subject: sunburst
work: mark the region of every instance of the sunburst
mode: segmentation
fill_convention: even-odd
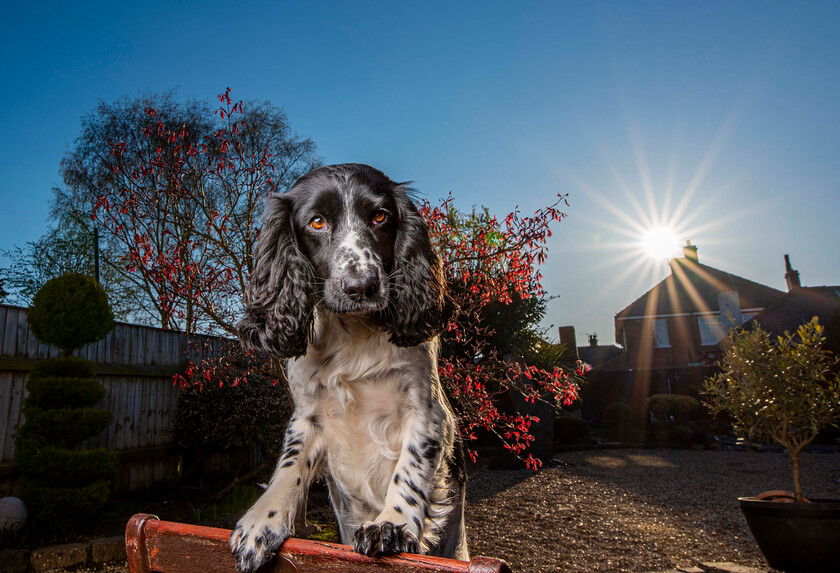
[[[668,260],[684,256],[680,246],[690,240],[694,244],[706,245],[721,242],[721,229],[744,217],[746,213],[729,213],[721,216],[717,211],[723,196],[732,190],[718,186],[710,190],[704,184],[732,128],[732,117],[727,117],[690,176],[681,183],[676,174],[680,159],[675,151],[661,177],[653,173],[638,130],[630,129],[630,135],[638,178],[628,177],[604,153],[605,171],[611,174],[610,190],[596,187],[567,168],[559,168],[575,188],[573,195],[586,196],[598,203],[598,218],[579,213],[575,215],[591,224],[598,239],[586,249],[596,251],[590,258],[591,262],[580,272],[602,275],[609,269],[610,280],[601,281],[598,290],[588,293],[587,306],[597,307],[621,291],[625,304],[664,278],[670,272]],[[704,258],[715,266],[720,263],[707,254]]]

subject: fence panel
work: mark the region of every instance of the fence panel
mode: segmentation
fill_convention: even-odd
[[[173,445],[173,436],[170,426],[179,390],[172,382],[172,376],[183,368],[188,358],[198,361],[205,351],[192,349],[191,341],[217,348],[223,343],[222,339],[210,337],[190,337],[185,334],[146,326],[117,323],[113,331],[103,340],[78,350],[73,354],[96,361],[98,370],[97,379],[105,386],[106,394],[99,406],[112,412],[111,423],[103,433],[85,441],[80,447],[84,449],[101,447],[124,453]],[[0,476],[0,494],[7,495],[16,487],[8,469],[14,461],[14,440],[22,419],[21,407],[25,394],[25,382],[35,360],[57,356],[61,353],[54,347],[40,343],[32,333],[26,320],[26,309],[0,304],[0,469],[7,468]],[[138,455],[130,456],[134,461],[122,465],[115,480],[115,489],[125,491],[148,486],[155,480],[170,476],[181,465],[169,450],[157,459],[143,459]]]

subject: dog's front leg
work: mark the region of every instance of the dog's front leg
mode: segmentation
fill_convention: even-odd
[[[295,416],[290,422],[285,435],[283,450],[272,478],[266,490],[254,505],[238,522],[229,539],[230,550],[236,556],[237,568],[240,572],[252,572],[269,560],[286,539],[294,533],[293,526],[297,512],[321,461],[323,454],[323,438],[321,429],[313,416]]]
[[[354,550],[368,555],[389,554],[403,552],[418,553],[423,539],[425,520],[429,506],[436,470],[440,463],[443,413],[436,401],[428,411],[409,416],[403,431],[407,438],[404,444],[385,498],[383,509],[374,521],[363,523],[356,532],[354,540]]]

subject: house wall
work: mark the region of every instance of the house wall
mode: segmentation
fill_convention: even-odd
[[[688,313],[680,315],[668,315],[639,318],[619,319],[624,337],[627,352],[650,352],[650,363],[654,365],[666,365],[670,367],[681,368],[696,364],[701,353],[711,351],[716,348],[716,344],[703,344],[697,318],[707,316],[719,320],[719,314],[715,311],[701,313]],[[658,346],[655,341],[656,328],[653,323],[657,320],[665,321],[668,337],[667,346]]]

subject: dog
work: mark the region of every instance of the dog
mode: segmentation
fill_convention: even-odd
[[[243,347],[286,360],[286,374],[295,406],[278,463],[265,492],[238,522],[228,541],[240,572],[251,572],[263,565],[292,533],[298,508],[305,507],[306,492],[313,478],[325,479],[343,542],[370,556],[409,552],[469,560],[464,522],[465,462],[454,416],[441,387],[437,370],[438,336],[450,317],[443,267],[430,242],[428,228],[410,197],[410,189],[368,165],[345,164],[316,168],[298,180],[286,193],[268,196],[246,294],[246,312],[238,327]]]

